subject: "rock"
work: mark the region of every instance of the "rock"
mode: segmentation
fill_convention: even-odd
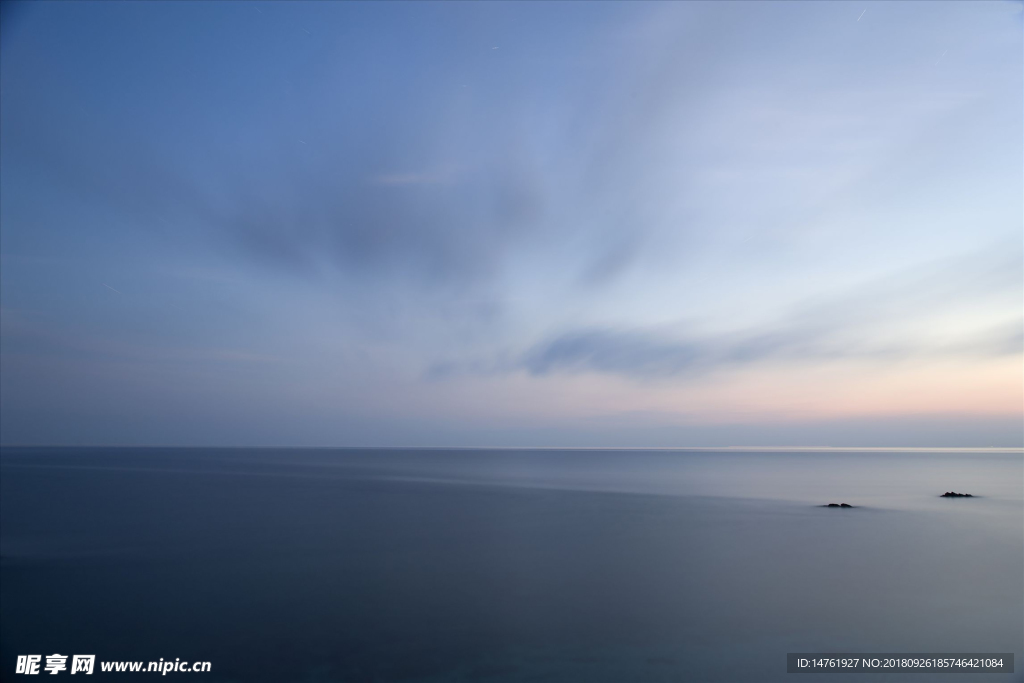
[[[946,491],[941,497],[973,497],[973,494],[959,493],[950,491]]]
[[[830,503],[822,507],[837,508],[853,508],[854,506],[844,503],[840,504],[834,503]]]

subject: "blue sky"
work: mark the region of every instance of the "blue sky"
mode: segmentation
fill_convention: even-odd
[[[4,18],[0,75],[0,332],[0,426],[5,444],[648,446],[749,445],[1024,446],[1024,229],[1022,4],[1013,2],[181,3],[46,2],[19,6]]]

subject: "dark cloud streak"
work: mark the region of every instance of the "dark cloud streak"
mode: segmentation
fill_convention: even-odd
[[[536,376],[581,373],[600,373],[643,379],[696,376],[723,369],[771,363],[807,363],[848,359],[891,363],[918,358],[945,357],[998,357],[1024,354],[1024,317],[989,327],[967,329],[953,339],[921,334],[937,327],[940,317],[966,313],[983,304],[1008,298],[1024,302],[1024,265],[1008,250],[1003,247],[901,272],[827,299],[812,300],[779,321],[738,331],[700,334],[610,325],[571,330],[550,336],[518,354],[505,354],[492,362],[438,363],[427,374],[434,379],[461,374],[499,374],[524,371]],[[890,341],[884,334],[889,327],[911,322],[918,333],[897,335],[899,342]]]
[[[860,344],[839,338],[830,339],[811,330],[791,329],[776,332],[745,335],[678,338],[651,332],[610,329],[598,329],[569,332],[534,346],[523,355],[518,366],[533,375],[591,372],[620,375],[641,379],[698,375],[726,368],[772,362],[801,363],[840,359],[891,361],[938,356],[992,356],[1017,355],[1022,352],[1022,333],[1015,327],[1008,331],[1002,328],[985,335],[975,343],[933,346]]]

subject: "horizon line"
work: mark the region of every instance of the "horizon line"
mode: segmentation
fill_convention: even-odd
[[[285,445],[170,445],[148,444],[84,444],[78,445],[56,444],[0,444],[0,449],[17,448],[101,448],[122,449],[131,448],[154,449],[211,449],[256,450],[284,449],[297,450],[443,450],[474,451],[500,450],[599,451],[668,451],[759,452],[794,451],[817,452],[955,452],[1024,453],[1024,446],[978,446],[974,447],[912,446],[667,446],[358,446],[319,445],[307,446]]]

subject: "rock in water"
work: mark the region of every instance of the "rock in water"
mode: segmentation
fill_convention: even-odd
[[[959,493],[950,491],[946,491],[941,497],[973,497],[973,494]]]
[[[830,503],[822,507],[837,508],[853,508],[854,506],[844,503],[840,504],[834,503]]]

